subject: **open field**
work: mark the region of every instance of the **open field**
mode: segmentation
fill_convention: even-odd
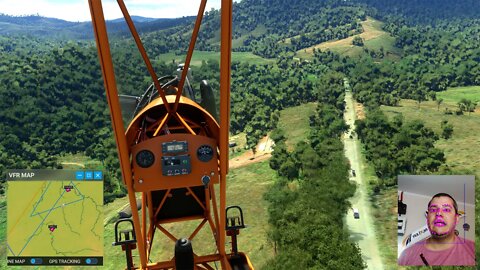
[[[251,64],[260,64],[275,63],[275,59],[269,59],[263,58],[254,54],[250,52],[232,52],[232,62],[236,61],[243,62],[247,62]],[[194,51],[191,62],[191,65],[201,67],[202,61],[215,60],[220,61],[220,52],[198,51]],[[164,54],[158,55],[155,59],[156,61],[169,62],[173,60],[176,62],[183,63],[185,60],[186,55],[176,55],[172,52]]]
[[[289,149],[289,150],[293,150],[294,146],[301,141],[307,141],[309,133],[309,116],[315,112],[316,103],[309,103],[298,106],[287,108],[281,111],[278,126],[280,128],[284,131],[287,139],[286,143]]]
[[[480,102],[480,86],[469,86],[467,87],[461,87],[449,88],[445,91],[439,92],[437,94],[437,99],[442,98],[446,103],[448,102],[457,103],[463,98],[470,100],[474,102]]]
[[[355,35],[344,39],[328,41],[299,51],[297,52],[297,56],[301,58],[310,58],[313,54],[313,48],[323,50],[321,51],[330,50],[346,56],[357,56],[364,52],[362,47],[352,45],[353,37],[360,36],[364,41],[364,47],[369,49],[378,51],[382,46],[387,57],[393,60],[398,59],[401,54],[401,50],[393,46],[395,39],[388,33],[382,30],[382,22],[368,16],[366,21],[361,22],[364,32],[358,35]]]
[[[103,169],[103,166],[101,162],[97,160],[93,160],[90,158],[82,154],[66,154],[68,155],[60,156],[58,158],[58,162],[63,165],[63,169]]]
[[[467,171],[480,176],[480,160],[477,152],[471,150],[480,149],[480,137],[477,135],[480,134],[480,110],[478,109],[470,115],[448,115],[444,114],[445,108],[449,108],[450,111],[455,111],[457,107],[456,103],[449,102],[445,102],[440,106],[440,110],[437,111],[437,105],[435,101],[421,102],[419,109],[416,102],[412,100],[402,100],[399,107],[394,107],[382,106],[382,110],[391,118],[398,113],[402,113],[406,121],[411,121],[415,119],[419,119],[424,121],[426,125],[434,130],[436,134],[441,134],[441,121],[446,120],[453,125],[454,132],[452,138],[447,140],[441,139],[437,141],[436,146],[444,151],[448,166],[452,169],[460,172]]]
[[[263,195],[275,180],[277,176],[275,171],[270,168],[268,160],[229,171],[229,181],[227,189],[227,205],[240,205],[245,213],[245,223],[249,226],[245,230],[241,232],[239,240],[239,249],[245,251],[249,256],[256,269],[261,269],[269,259],[273,258],[274,255],[273,244],[269,242],[267,237],[268,227],[268,203],[263,199]]]

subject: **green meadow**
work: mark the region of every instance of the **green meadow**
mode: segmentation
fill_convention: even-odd
[[[254,54],[250,52],[232,52],[231,56],[232,62],[238,61],[241,62],[247,62],[251,64],[262,64],[275,63],[275,59],[269,59],[263,58]],[[198,51],[194,51],[191,61],[191,65],[194,66],[200,67],[203,61],[213,60],[220,61],[220,52]],[[169,52],[171,53],[161,54],[154,58],[156,61],[169,62],[175,61],[176,62],[181,63],[185,62],[186,55],[177,55],[173,52]]]
[[[437,94],[437,99],[442,99],[447,103],[453,103],[451,102],[457,103],[462,99],[464,98],[478,103],[480,100],[480,86],[468,86],[466,87],[461,87],[449,88],[445,91],[439,92]]]
[[[287,139],[286,143],[289,149],[293,150],[294,146],[301,141],[307,141],[309,133],[309,116],[315,113],[316,103],[307,103],[302,105],[288,108],[285,109],[280,112],[280,120],[277,126],[282,129],[285,133]]]

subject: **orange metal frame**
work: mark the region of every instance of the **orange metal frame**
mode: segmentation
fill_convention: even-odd
[[[154,263],[148,263],[152,247],[152,243],[156,228],[162,232],[174,242],[178,239],[161,225],[171,220],[156,220],[156,216],[170,195],[171,189],[167,189],[155,213],[152,208],[152,191],[142,192],[142,218],[141,222],[137,210],[137,204],[135,196],[135,185],[130,158],[132,153],[131,143],[136,134],[126,134],[124,129],[115,77],[101,0],[89,0],[90,9],[98,51],[99,58],[105,85],[108,103],[110,108],[112,123],[118,150],[123,179],[128,191],[128,197],[132,211],[132,215],[140,260],[140,265],[135,267],[141,269],[174,269],[174,260]],[[232,24],[232,0],[221,0],[221,43],[220,66],[220,113],[219,134],[213,134],[218,144],[219,204],[219,208],[212,182],[205,189],[205,204],[200,200],[190,188],[186,187],[188,192],[205,211],[208,215],[197,217],[203,220],[190,235],[190,239],[194,238],[207,222],[215,237],[218,253],[202,256],[195,256],[196,269],[214,269],[207,263],[219,260],[223,269],[231,269],[225,249],[226,205],[226,175],[228,171],[228,146],[230,103],[230,75]],[[181,115],[177,110],[181,104],[186,104],[182,100],[182,91],[206,4],[206,0],[202,0],[200,5],[184,67],[180,80],[174,102],[167,99],[131,19],[123,0],[117,0],[135,41],[154,83],[167,113],[153,126],[155,130],[152,136],[156,137],[172,117],[180,126],[174,128],[182,128],[190,134],[196,135],[197,125],[186,117]],[[150,218],[148,231],[147,228],[147,214]],[[180,221],[193,218],[189,217],[175,220]],[[209,212],[213,209],[213,217]]]

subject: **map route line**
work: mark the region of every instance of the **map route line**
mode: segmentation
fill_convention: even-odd
[[[95,204],[95,202],[92,198],[88,197],[87,198],[91,200],[95,205],[96,210],[98,214],[94,224],[90,230],[92,233],[93,234],[99,238],[101,238],[101,236],[97,234],[94,230],[94,229],[96,225],[100,220],[101,216],[101,211],[98,210],[98,208],[99,206]],[[83,217],[83,207],[82,209],[81,219],[80,223],[82,223]]]
[[[34,213],[35,209],[37,208],[39,203],[43,200],[43,197],[47,190],[50,185],[51,182],[49,182],[49,185],[48,185],[46,190],[45,191],[41,196],[37,202],[30,216],[31,217],[33,217],[42,214],[51,210],[55,210],[56,209],[73,203],[78,202],[85,199],[85,196],[84,196],[73,182],[74,181],[70,181],[69,185],[71,185],[76,188],[74,189],[81,195],[77,195],[77,196],[81,196],[82,198],[75,201],[70,202],[66,203],[61,206],[54,207],[43,211]]]
[[[63,207],[67,205],[75,203],[81,201],[85,199],[85,197],[72,181],[68,184],[74,186],[76,191],[78,191],[78,192],[82,198],[62,205],[63,206],[55,206],[58,202],[63,196],[65,194],[65,190],[62,191],[62,193],[54,204],[51,208],[41,212],[37,212],[34,214],[35,210],[43,199],[43,198],[45,194],[48,190],[51,183],[50,181],[39,199],[36,203],[30,217],[32,217],[48,212],[41,222],[30,237],[28,239],[25,245],[20,252],[19,255],[21,254],[38,230],[43,224],[46,219],[50,214],[53,210]],[[12,254],[14,254],[15,253],[11,250]]]
[[[77,186],[77,185],[74,184],[73,181],[69,181],[71,182],[69,183],[75,187],[75,192],[77,192],[83,197],[81,198],[85,198],[85,194],[84,196],[83,194]]]
[[[19,218],[14,224],[11,228],[7,233],[7,235],[11,234],[14,230],[17,224],[20,222],[21,218]],[[37,193],[33,196],[32,195],[32,199],[29,201],[32,202],[36,196],[42,189],[39,189]],[[21,216],[20,214],[20,217],[23,216],[23,213],[25,213],[26,212],[28,208],[25,208],[23,211],[23,212]]]
[[[41,254],[45,256],[76,256],[80,253],[86,256],[103,255],[103,228],[101,224],[103,217],[102,207],[103,183],[99,181],[77,181],[70,179],[57,180],[21,181],[13,182],[7,191],[10,199],[7,204],[17,207],[9,209],[8,216],[12,222],[8,227],[12,233],[8,235],[4,248],[8,256],[18,257],[27,256],[37,256]],[[17,225],[13,228],[10,225]]]
[[[40,224],[39,224],[35,230],[30,236],[24,246],[19,253],[18,256],[20,256],[23,251],[29,243],[40,227],[42,226],[46,219],[50,214],[53,209],[54,208],[51,208],[48,213],[43,219]],[[58,202],[63,196],[65,192],[65,190],[64,189],[62,193],[54,204],[53,207],[55,207],[55,206]]]
[[[71,204],[84,200],[84,198],[83,198],[67,203],[60,205],[62,206],[58,206],[42,211],[43,212],[38,212],[34,215],[31,217],[36,216],[42,214],[46,212],[50,212],[49,211],[57,209]]]
[[[7,246],[10,251],[13,255],[13,256],[17,256],[15,254],[8,243],[7,242]]]
[[[48,190],[51,183],[52,182],[48,182],[48,184],[41,196],[37,201],[34,207],[30,216],[31,218],[33,215],[33,214],[38,206],[41,202],[42,200],[43,202],[43,197]]]

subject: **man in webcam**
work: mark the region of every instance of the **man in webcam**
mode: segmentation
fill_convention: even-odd
[[[459,220],[458,208],[455,199],[447,193],[439,193],[434,195],[428,204],[427,214],[426,219],[427,225],[431,234],[431,237],[416,243],[410,247],[403,251],[398,261],[398,265],[442,265],[449,266],[453,265],[460,266],[470,266],[475,265],[475,251],[474,242],[457,236],[455,233],[455,227]]]

